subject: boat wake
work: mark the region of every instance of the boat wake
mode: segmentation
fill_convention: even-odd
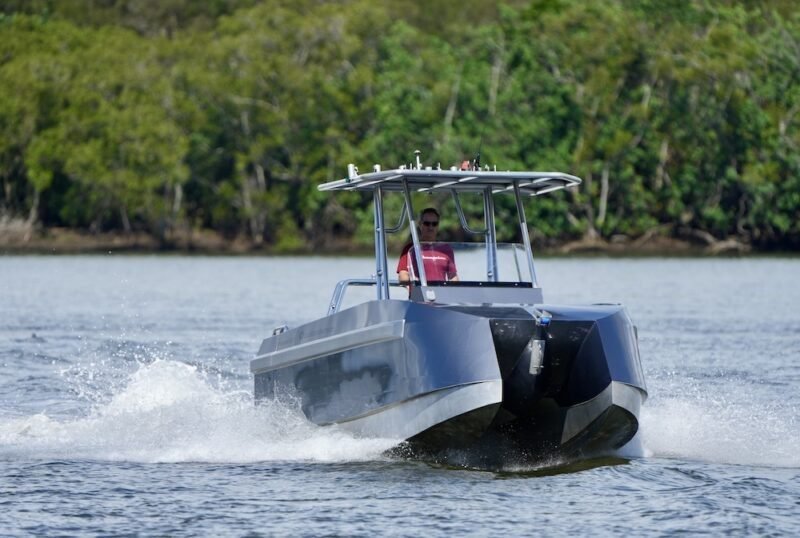
[[[398,442],[385,439],[359,439],[333,428],[321,428],[308,422],[298,408],[276,404],[254,405],[251,390],[228,390],[216,387],[201,369],[177,361],[158,360],[140,366],[110,399],[94,405],[88,415],[78,418],[53,418],[44,413],[23,417],[0,417],[0,456],[25,457],[35,459],[72,459],[147,462],[200,462],[241,463],[267,461],[304,461],[327,462],[362,461],[385,459],[383,453]]]
[[[712,383],[709,379],[698,380],[669,377],[654,380],[651,384],[651,397],[641,411],[639,433],[619,454],[629,457],[661,457],[717,463],[792,468],[800,468],[800,424],[796,397],[789,391],[776,390],[776,386],[756,383],[752,380],[737,378],[717,379]]]
[[[80,417],[52,417],[44,413],[19,417],[0,417],[0,456],[37,459],[81,459],[106,461],[243,463],[271,461],[340,462],[373,461],[407,457],[396,439],[360,439],[335,428],[321,428],[307,421],[297,406],[271,401],[255,406],[249,388],[240,390],[217,386],[205,370],[174,360],[157,360],[139,366],[111,395],[94,404],[89,412]],[[800,424],[796,402],[770,403],[768,388],[738,379],[710,387],[705,382],[658,378],[651,385],[651,397],[641,411],[639,433],[629,444],[610,456],[625,458],[668,458],[718,463],[800,468]],[[433,462],[449,466],[526,473],[569,466],[571,462],[559,460],[531,461],[524,455],[494,447],[491,451],[452,451],[438,456]],[[99,400],[83,387],[75,389],[87,400]]]

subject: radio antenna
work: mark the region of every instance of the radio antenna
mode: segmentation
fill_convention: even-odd
[[[479,171],[480,169],[481,150],[482,146],[482,136],[484,125],[481,125],[481,130],[479,136],[479,144],[478,151],[474,160],[473,161],[473,170]]]

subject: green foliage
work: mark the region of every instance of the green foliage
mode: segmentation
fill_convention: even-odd
[[[536,242],[551,243],[581,237],[639,236],[655,229],[672,235],[735,238],[762,248],[797,249],[800,245],[800,17],[790,2],[780,0],[708,2],[614,0],[600,3],[566,0],[435,2],[404,0],[395,2],[295,0],[131,1],[36,0],[4,3],[0,20],[0,212],[34,215],[45,226],[66,226],[96,230],[142,230],[167,240],[175,227],[210,228],[288,252],[347,243],[359,249],[372,244],[372,201],[358,194],[327,196],[315,190],[319,183],[343,176],[346,164],[397,166],[411,161],[417,148],[428,163],[450,166],[481,152],[483,161],[505,169],[560,169],[585,179],[579,190],[530,200],[527,207]],[[443,198],[443,235],[462,238],[451,201]],[[498,217],[500,239],[518,239],[519,230]],[[514,212],[512,199],[497,199],[498,215]],[[386,209],[396,216],[400,201],[387,196]],[[480,213],[480,202],[464,200],[468,212]]]

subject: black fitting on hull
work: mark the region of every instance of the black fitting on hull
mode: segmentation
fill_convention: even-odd
[[[540,325],[532,314],[522,308],[500,309],[488,307],[460,307],[460,311],[490,317],[490,325],[503,382],[503,401],[490,429],[491,434],[510,438],[519,449],[532,454],[574,454],[600,453],[618,448],[632,439],[638,429],[638,410],[647,395],[636,340],[636,331],[624,308],[618,305],[597,305],[590,307],[541,307],[553,317],[547,326]],[[539,364],[534,356],[537,348],[529,344],[538,340],[544,340],[544,356]]]

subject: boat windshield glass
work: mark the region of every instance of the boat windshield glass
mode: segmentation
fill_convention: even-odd
[[[457,287],[484,286],[531,286],[532,279],[529,270],[523,245],[514,243],[498,243],[496,254],[496,276],[489,278],[486,244],[482,242],[437,242],[423,244],[425,249],[426,267],[433,262],[428,258],[451,255],[458,278],[458,282],[448,281],[444,285]],[[344,287],[338,288],[334,293],[329,313],[375,299],[375,282],[374,277],[341,281]],[[398,285],[396,270],[400,261],[402,249],[390,248],[388,252],[387,267],[392,283],[389,295],[391,299],[407,300],[409,296],[409,288]],[[426,275],[430,286],[443,285],[441,281],[432,278],[434,271],[428,271]]]
[[[426,276],[429,283],[437,283],[443,279],[442,274],[447,273],[446,277],[449,281],[451,268],[447,267],[450,263],[447,259],[451,256],[459,282],[502,283],[531,283],[532,281],[523,245],[516,243],[497,243],[496,262],[492,268],[487,258],[486,243],[464,242],[441,242],[427,243],[423,242],[423,256],[425,260]],[[393,259],[390,252],[388,261],[390,273],[394,273],[399,260],[399,255]],[[413,253],[409,252],[404,264],[414,270],[417,264],[413,263]],[[415,271],[411,275],[412,279],[420,280]],[[490,268],[493,272],[496,267],[496,274],[489,276]]]

